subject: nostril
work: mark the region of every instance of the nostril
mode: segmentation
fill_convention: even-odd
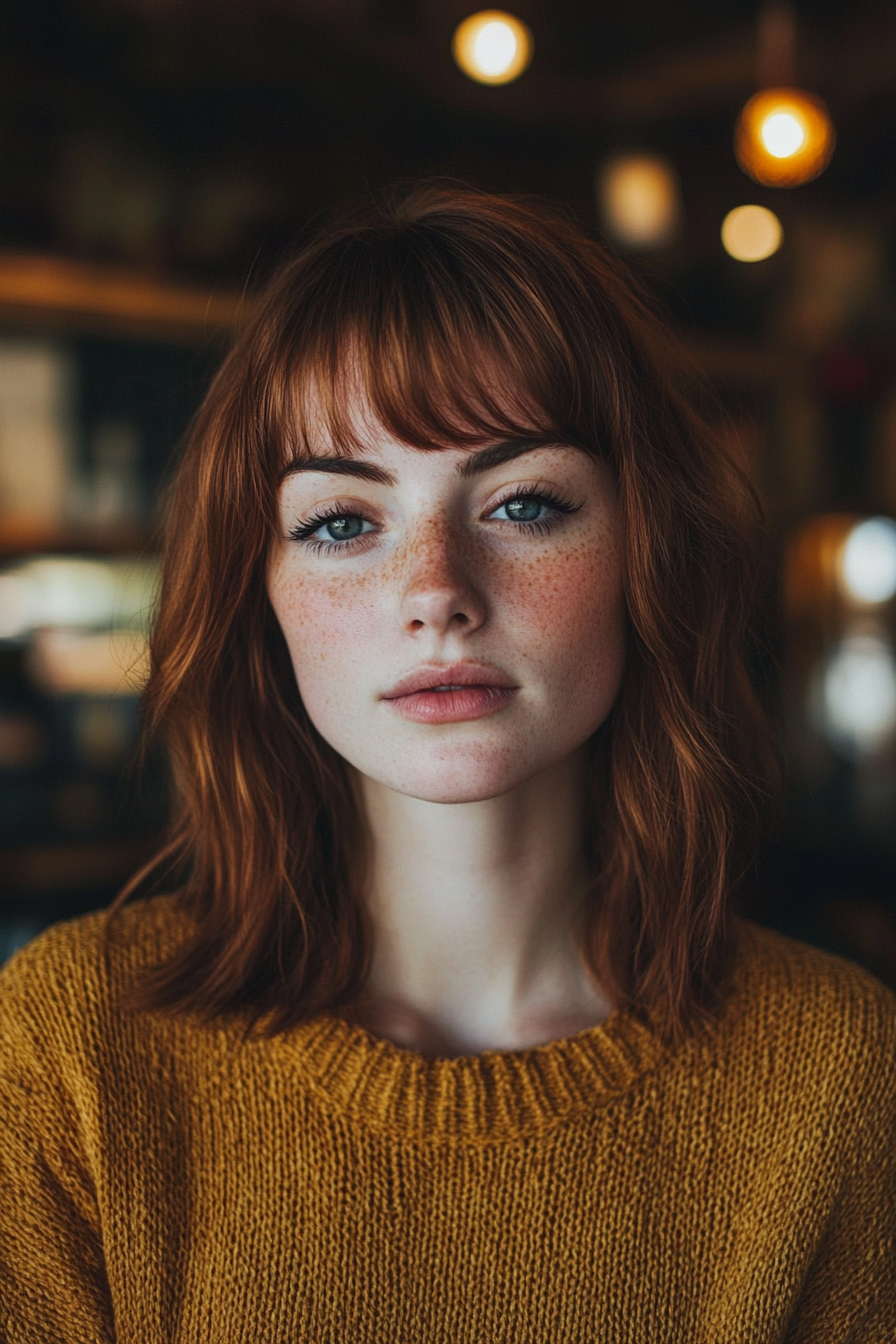
[[[418,633],[430,627],[444,632],[451,628],[458,632],[463,631],[465,635],[480,625],[485,615],[481,600],[473,589],[468,594],[458,586],[421,586],[408,587],[402,596],[400,605],[403,628],[409,632]]]

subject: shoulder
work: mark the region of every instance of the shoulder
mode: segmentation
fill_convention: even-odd
[[[769,1013],[786,1021],[800,1022],[808,1012],[814,1021],[828,1029],[874,1023],[892,1029],[896,1024],[896,996],[865,969],[844,958],[800,942],[775,931],[745,920],[740,922],[740,940],[736,977],[740,991],[750,994]]]
[[[896,997],[867,971],[847,960],[743,920],[733,988],[723,1020],[723,1035],[738,1042],[736,1050],[756,1082],[786,1081],[787,1087],[819,1095],[861,1097],[868,1103],[876,1102],[896,1113]]]
[[[63,1044],[66,1038],[98,1024],[115,1010],[116,999],[136,971],[165,957],[190,928],[176,896],[167,895],[136,902],[121,909],[111,920],[107,911],[98,911],[53,925],[20,950],[0,970],[0,1036],[8,1050],[14,1037],[27,1033],[47,1043],[55,1039]]]

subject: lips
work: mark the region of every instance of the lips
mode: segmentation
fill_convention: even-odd
[[[466,662],[452,665],[433,665],[417,668],[400,679],[393,688],[382,697],[392,710],[403,718],[422,723],[442,723],[466,721],[488,716],[506,707],[519,689],[504,673],[487,665]]]
[[[431,665],[420,667],[405,675],[382,698],[392,700],[423,691],[431,691],[449,687],[485,686],[507,688],[515,688],[513,681],[497,669],[478,663],[465,662],[451,665]]]

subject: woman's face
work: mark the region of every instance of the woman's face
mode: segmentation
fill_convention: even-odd
[[[398,792],[437,803],[472,802],[504,794],[577,750],[605,719],[617,694],[625,655],[619,524],[613,486],[607,467],[575,448],[560,444],[498,443],[475,449],[416,450],[402,445],[371,425],[356,456],[336,458],[323,442],[313,458],[298,459],[279,490],[280,530],[269,557],[268,593],[286,640],[305,707],[316,728],[339,754],[366,776]]]

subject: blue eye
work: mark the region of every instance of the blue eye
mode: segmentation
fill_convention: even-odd
[[[366,532],[373,530],[373,526],[359,515],[344,515],[336,517],[331,517],[317,527],[313,535],[320,540],[333,542],[346,541],[352,540]]]
[[[507,520],[523,523],[529,523],[541,521],[549,511],[549,506],[544,500],[533,496],[528,497],[518,497],[507,501],[503,504],[493,513],[491,517],[500,517],[502,513]]]
[[[288,534],[293,541],[304,543],[313,549],[341,549],[360,537],[376,530],[375,525],[358,513],[341,512],[335,511],[328,516],[317,516],[291,527]]]
[[[545,534],[561,522],[564,516],[578,512],[582,505],[562,496],[548,486],[541,486],[537,490],[523,488],[521,493],[507,498],[487,516],[492,520],[512,522],[529,533]]]

